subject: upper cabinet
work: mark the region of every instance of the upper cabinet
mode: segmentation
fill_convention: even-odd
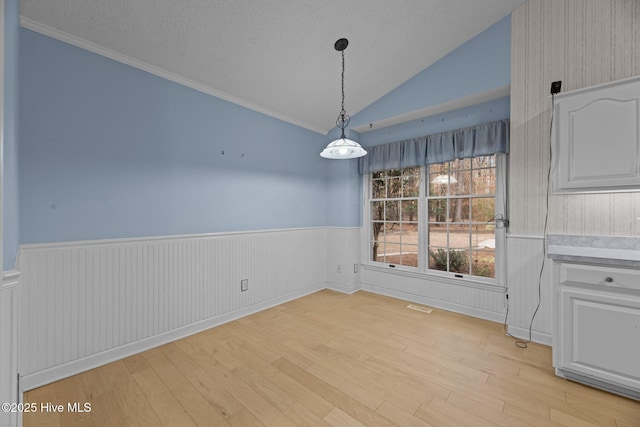
[[[554,170],[553,193],[562,193],[633,191],[640,191],[640,77],[627,79],[555,95],[553,146]]]

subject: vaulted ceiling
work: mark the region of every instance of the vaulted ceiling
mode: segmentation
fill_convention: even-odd
[[[21,25],[149,71],[194,88],[323,134],[333,128],[340,108],[341,55],[333,47],[335,41],[343,36],[350,40],[346,52],[346,110],[352,116],[508,14],[526,0],[222,0],[21,0]]]

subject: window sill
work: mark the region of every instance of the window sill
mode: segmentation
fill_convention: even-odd
[[[361,264],[362,269],[374,272],[384,273],[425,280],[429,280],[459,286],[471,287],[502,293],[506,292],[506,286],[495,282],[484,281],[473,277],[467,276],[460,278],[455,278],[448,275],[432,273],[421,272],[400,267],[390,267],[384,264],[376,264],[368,263],[366,264]]]

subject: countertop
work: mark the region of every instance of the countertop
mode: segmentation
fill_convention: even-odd
[[[554,260],[595,264],[601,264],[617,266],[627,266],[640,268],[640,237],[597,236],[581,235],[557,235],[553,234],[547,236],[546,242],[547,246],[547,257]]]

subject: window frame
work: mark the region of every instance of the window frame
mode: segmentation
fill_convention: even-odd
[[[361,259],[363,266],[386,271],[394,271],[400,274],[425,278],[431,278],[455,284],[465,284],[484,288],[491,287],[506,288],[506,240],[507,228],[497,225],[495,229],[495,278],[428,269],[426,252],[428,248],[427,242],[428,224],[428,200],[426,186],[427,166],[420,166],[420,182],[418,200],[418,266],[416,267],[380,262],[372,260],[372,241],[373,236],[371,207],[372,203],[372,173],[363,174],[363,222],[365,229],[362,235],[362,248]],[[507,189],[508,155],[503,153],[496,153],[495,158],[496,167],[495,218],[508,218],[507,211]]]

